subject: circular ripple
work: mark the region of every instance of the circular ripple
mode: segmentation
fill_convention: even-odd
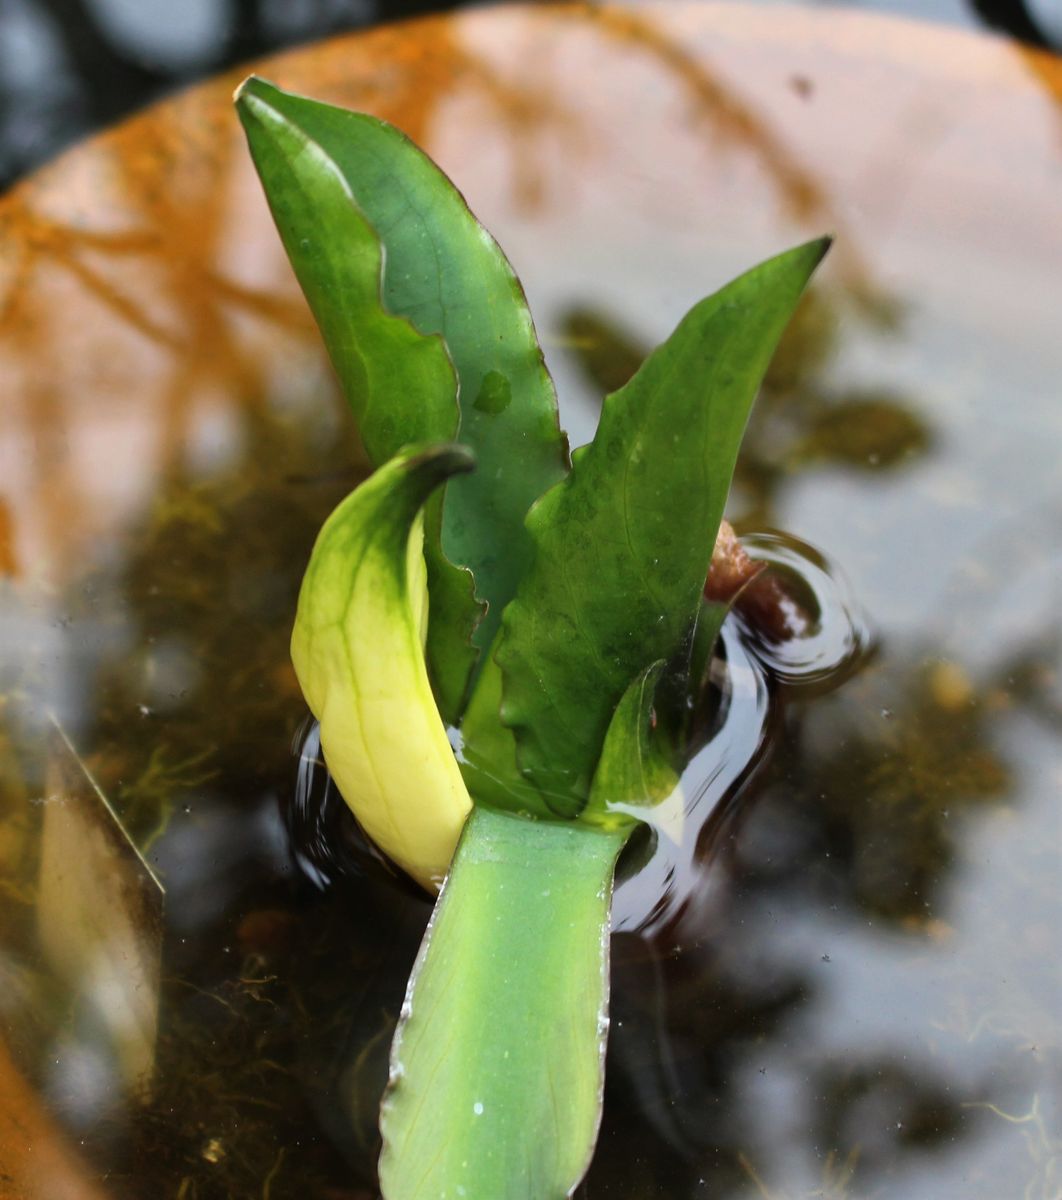
[[[787,635],[778,636],[738,616],[745,644],[772,677],[785,686],[825,688],[835,686],[864,660],[873,646],[869,629],[843,572],[815,547],[788,534],[772,531],[742,536],[742,544],[754,560],[765,562],[778,580],[797,618],[788,622]]]

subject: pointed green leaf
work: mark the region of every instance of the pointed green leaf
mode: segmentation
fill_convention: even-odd
[[[447,560],[473,570],[477,594],[489,607],[474,636],[476,647],[487,647],[532,553],[523,521],[531,503],[566,472],[566,443],[558,427],[556,402],[520,284],[497,244],[480,226],[446,176],[397,129],[378,119],[288,94],[254,78],[242,87],[238,102],[275,217],[296,272],[317,317],[336,369],[358,416],[370,455],[379,463],[407,441],[454,435],[451,383],[446,411],[439,353],[449,353],[460,403],[459,440],[475,449],[479,471],[447,486],[440,535]],[[407,364],[397,349],[398,336],[376,316],[366,326],[367,295],[379,306],[400,318],[415,362]],[[430,376],[423,390],[405,388],[387,376],[420,369]],[[373,232],[375,258],[361,226]],[[429,405],[432,415],[418,414],[416,404]],[[378,454],[374,436],[387,443]],[[455,596],[446,610],[458,610]]]
[[[687,711],[691,714],[708,686],[713,653],[725,620],[735,600],[722,601],[702,598],[689,660],[685,692]]]
[[[594,775],[589,800],[582,817],[621,827],[632,820],[631,810],[651,806],[667,798],[679,783],[679,777],[670,759],[669,751],[656,731],[653,712],[654,694],[666,664],[660,659],[638,675],[625,692],[611,719]]]
[[[606,399],[594,442],[576,453],[571,475],[538,502],[527,519],[537,555],[506,614],[496,654],[503,678],[501,720],[515,731],[519,769],[562,816],[582,810],[610,719],[631,679],[651,661],[688,658],[703,587],[748,413],[774,347],[828,242],[820,239],[765,262],[694,307],[626,386]]]
[[[441,534],[443,494],[437,493],[429,502],[425,514],[424,550],[427,588],[431,598],[429,626],[427,631],[426,652],[433,688],[443,720],[456,725],[465,706],[479,654],[473,643],[476,629],[483,616],[483,606],[476,600],[471,572],[450,562],[442,549]]]
[[[352,407],[367,454],[374,466],[382,466],[406,444],[453,439],[458,429],[457,378],[441,337],[418,332],[404,314],[385,306],[382,294],[385,258],[384,246],[355,200],[349,183],[330,156],[276,104],[285,94],[252,77],[237,92],[237,110],[284,246],[320,329],[342,387]],[[471,578],[445,560],[440,543],[442,494],[428,506],[426,548],[430,585],[436,598],[428,651],[437,696],[449,720],[457,716],[474,661],[471,639],[481,611],[474,601]]]
[[[608,832],[569,822],[532,821],[477,806],[469,820],[414,969],[392,1051],[391,1079],[382,1108],[380,1180],[384,1200],[458,1200],[564,1200],[576,1186],[589,1164],[600,1118],[607,1025],[609,917],[614,863],[629,830]]]
[[[405,314],[384,303],[385,247],[338,164],[285,109],[292,97],[253,77],[238,92],[237,109],[283,243],[318,324],[339,377],[354,410],[362,440],[374,466],[381,466],[409,442],[450,439],[458,430],[457,379],[442,338],[417,330]]]
[[[520,815],[555,819],[556,815],[539,789],[524,778],[518,770],[516,741],[512,730],[500,722],[499,715],[502,699],[502,675],[492,652],[488,654],[463,720],[461,730],[463,742],[460,760],[461,771],[469,792],[475,803],[505,810]]]
[[[302,584],[291,646],[292,660],[308,705],[320,721],[322,751],[334,781],[367,834],[393,860],[428,889],[439,887],[471,805],[429,685],[422,647],[424,591],[420,512],[429,495],[449,476],[472,468],[472,456],[464,446],[444,445],[407,447],[342,501],[321,529]]]

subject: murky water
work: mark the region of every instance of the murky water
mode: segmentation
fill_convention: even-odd
[[[1056,198],[1062,159],[1062,75],[1045,61],[972,41],[907,42],[899,25],[835,25],[720,6],[716,14],[658,10],[654,17],[489,13],[290,60],[273,77],[395,118],[444,162],[510,253],[527,286],[575,442],[592,431],[597,405],[694,299],[761,255],[832,226],[839,248],[778,356],[752,421],[730,512],[756,554],[774,562],[812,617],[801,639],[780,642],[734,620],[723,637],[716,735],[689,767],[680,804],[658,816],[655,851],[618,886],[607,1098],[599,1151],[581,1196],[616,1198],[1059,1200],[1060,1192],[1060,729],[1058,593],[1062,249]],[[286,651],[299,575],[320,522],[363,472],[358,445],[274,241],[227,112],[227,81],[65,163],[0,209],[0,573],[0,1193],[21,1198],[369,1198],[375,1194],[376,1116],[390,1034],[429,907],[359,846],[350,818],[303,762],[316,756]]]

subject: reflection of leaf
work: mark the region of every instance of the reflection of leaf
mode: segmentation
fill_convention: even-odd
[[[110,1200],[114,1193],[111,1189],[102,1187],[98,1168],[85,1162],[66,1131],[60,1128],[55,1112],[37,1087],[24,1077],[12,1055],[6,1037],[0,1038],[0,1153],[3,1159],[4,1194],[8,1197],[46,1196],[76,1198],[80,1200]],[[9,982],[5,979],[5,1002],[8,998]],[[93,1050],[101,1060],[100,1048],[94,1044]]]
[[[609,833],[566,822],[528,821],[478,806],[471,815],[415,969],[392,1055],[391,1083],[382,1109],[381,1189],[384,1197],[459,1196],[521,1199],[569,1196],[590,1163],[602,1099],[608,985],[608,930],[613,866],[627,831]]]
[[[977,690],[958,665],[937,660],[927,669],[924,663],[893,660],[888,673],[871,670],[846,685],[843,700],[821,700],[807,715],[806,756],[797,763],[780,756],[771,769],[784,784],[785,803],[805,815],[814,811],[820,823],[820,837],[829,840],[835,872],[842,873],[851,903],[858,908],[899,921],[909,918],[924,920],[928,908],[936,908],[956,854],[960,812],[980,809],[1007,795],[1012,770],[995,747],[988,695]],[[785,869],[806,871],[808,863],[795,858]],[[818,731],[829,728],[829,740],[818,743]],[[863,795],[864,803],[853,806],[852,795]],[[776,823],[783,825],[786,817],[779,812]]]
[[[824,460],[869,470],[889,468],[926,450],[930,444],[930,433],[924,422],[909,408],[890,396],[854,394],[840,398],[811,422],[804,439],[792,452],[796,462]]]
[[[917,404],[907,398],[884,391],[836,388],[828,370],[837,352],[841,330],[838,296],[814,288],[804,297],[773,358],[742,451],[736,480],[750,501],[737,517],[746,528],[775,524],[777,496],[791,476],[837,463],[872,471],[895,468],[930,448],[933,433],[922,419]],[[862,312],[864,319],[887,331],[897,318],[888,312]]]
[[[574,308],[561,318],[560,325],[562,344],[573,356],[592,384],[604,395],[624,386],[638,370],[648,353],[648,349],[640,344],[635,336],[622,329],[605,314],[586,308]]]
[[[818,240],[767,261],[696,306],[625,388],[607,398],[594,442],[577,453],[571,477],[542,498],[527,519],[538,553],[505,617],[496,657],[504,677],[502,719],[515,732],[521,769],[557,812],[572,815],[581,809],[612,712],[635,675],[653,661],[687,656],[711,555],[748,411],[779,334],[828,243]]]
[[[835,394],[826,382],[826,370],[837,351],[839,333],[838,298],[814,287],[803,295],[768,367],[738,467],[738,480],[757,502],[757,507],[742,523],[767,526],[773,523],[773,498],[787,475],[836,462],[868,470],[886,470],[928,450],[933,436],[913,405],[893,394],[853,391]],[[607,392],[627,383],[647,354],[637,335],[623,328],[612,315],[595,309],[574,306],[560,321],[560,343],[594,388]],[[888,329],[891,318],[886,314],[864,314],[869,321]]]
[[[377,466],[406,442],[451,436],[455,374],[460,411],[459,439],[477,452],[478,472],[447,485],[440,536],[446,558],[473,571],[477,595],[489,606],[474,641],[481,649],[492,641],[500,617],[530,559],[531,545],[522,522],[531,503],[566,472],[565,444],[557,423],[556,401],[521,288],[501,250],[476,221],[458,193],[438,168],[396,129],[375,118],[288,95],[254,79],[243,87],[241,103],[257,159],[290,257],[321,324],[325,339],[360,422],[387,442],[378,449],[371,435],[365,442]],[[435,655],[451,717],[460,704],[459,648],[451,641]],[[463,633],[470,632],[469,608],[459,602],[451,579],[444,618],[432,623],[430,652],[464,606]],[[367,313],[389,332],[387,344],[371,336],[354,345],[353,333]],[[408,377],[407,352],[428,360],[432,373],[422,383]],[[322,211],[304,200],[321,188],[329,205]],[[432,427],[425,429],[416,406],[431,404]],[[351,259],[354,247],[365,244],[361,262]],[[257,132],[257,124],[269,124],[269,139]],[[438,604],[438,579],[432,578],[433,597]]]
[[[6,720],[0,727],[0,902],[31,905],[36,895],[36,851],[34,833],[30,819],[31,808],[27,787],[27,773],[18,753],[12,710],[14,703],[7,694],[0,692],[0,712]]]
[[[862,1061],[829,1063],[820,1068],[815,1089],[823,1102],[818,1118],[818,1136],[823,1146],[860,1145],[860,1173],[877,1173],[889,1169],[903,1150],[916,1149],[927,1150],[944,1143],[951,1143],[963,1127],[962,1111],[952,1088],[923,1066],[897,1063],[889,1056]]]
[[[820,376],[837,351],[839,329],[837,307],[832,295],[819,287],[811,287],[803,296],[781,338],[764,380],[764,388],[769,394],[790,393],[797,389],[810,388]]]
[[[662,659],[649,667],[636,678],[624,694],[612,717],[595,772],[586,814],[599,814],[606,824],[612,811],[614,820],[621,820],[615,806],[648,806],[665,799],[678,784],[678,777],[656,732],[653,710],[654,693],[666,665]]]

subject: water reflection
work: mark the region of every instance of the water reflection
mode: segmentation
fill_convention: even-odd
[[[776,593],[782,606],[783,624],[762,622],[763,601],[754,589],[738,603],[736,616],[743,622],[750,648],[773,680],[790,688],[832,690],[860,666],[872,651],[870,630],[852,589],[839,565],[830,563],[820,551],[790,534],[767,531],[746,534],[742,541],[753,560],[769,564],[768,576],[777,579]]]
[[[660,824],[656,854],[618,891],[613,1025],[603,1146],[583,1193],[589,1197],[801,1197],[1052,1196],[1057,1189],[1057,837],[1058,637],[1055,586],[1058,346],[1057,124],[1025,62],[1002,46],[935,41],[933,56],[874,38],[835,44],[826,23],[779,8],[768,13],[488,13],[335,45],[265,67],[278,81],[394,117],[450,168],[523,274],[576,439],[592,427],[598,405],[695,298],[752,260],[834,224],[849,249],[805,305],[764,388],[731,506],[742,530],[787,529],[843,566],[875,645],[822,572],[807,601],[823,615],[797,662],[728,628],[717,737],[690,768],[682,809]],[[72,158],[1,205],[0,631],[0,1029],[22,1092],[4,1082],[0,1115],[30,1091],[73,1172],[115,1195],[372,1197],[376,1108],[389,1038],[428,906],[381,875],[310,852],[350,836],[345,808],[281,805],[295,793],[290,747],[306,716],[287,661],[288,626],[301,570],[320,520],[359,477],[361,457],[237,142],[225,80]],[[42,959],[36,928],[45,703],[52,705],[167,888],[154,1095],[144,1107],[113,1105],[80,1127],[64,1101],[93,1064],[71,1053],[70,991]],[[782,685],[777,676],[850,657],[857,669],[837,693]],[[762,554],[787,559],[792,542],[759,541]]]
[[[365,837],[331,778],[321,753],[319,722],[308,715],[295,737],[294,750],[297,760],[295,784],[291,794],[280,800],[290,844],[299,868],[314,885],[323,890],[333,887],[340,879],[370,877],[418,897],[420,890]]]
[[[777,521],[778,493],[794,475],[837,467],[869,472],[885,472],[914,464],[932,450],[933,432],[916,400],[882,387],[875,389],[860,384],[837,387],[828,368],[837,360],[846,313],[886,346],[902,335],[903,317],[896,304],[879,296],[875,303],[867,303],[862,279],[855,288],[833,289],[813,288],[803,300],[767,374],[744,447],[737,477],[744,504],[740,523],[745,531]],[[625,384],[650,350],[608,314],[578,305],[563,315],[560,347],[574,359],[589,386],[605,394]]]
[[[154,98],[212,72],[288,45],[306,42],[329,33],[461,5],[425,5],[423,0],[367,0],[363,2],[286,6],[267,0],[238,0],[173,7],[145,3],[129,9],[53,0],[22,0],[7,7],[0,36],[0,188],[77,137],[111,123]],[[1062,26],[1050,0],[924,0],[917,13],[926,19],[976,25],[981,21],[1036,46],[1060,45]],[[874,0],[873,8],[911,12],[904,0]]]

